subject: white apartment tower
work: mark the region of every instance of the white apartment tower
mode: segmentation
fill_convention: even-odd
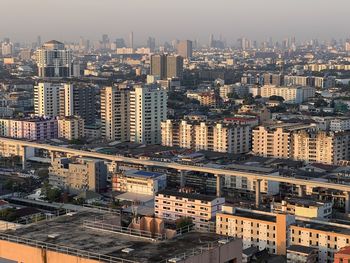
[[[38,86],[34,86],[34,105],[35,115],[41,117],[46,116],[51,117],[55,117],[59,116],[59,98],[60,90],[62,86],[60,84],[44,83],[39,83]]]
[[[134,89],[130,94],[130,141],[143,144],[161,144],[161,122],[166,120],[167,116],[167,94],[165,90],[156,85],[136,85]]]
[[[129,105],[130,99],[130,90],[125,87],[107,87],[102,90],[101,95],[101,113],[102,131],[102,135],[106,140],[129,141],[130,139],[130,109]]]

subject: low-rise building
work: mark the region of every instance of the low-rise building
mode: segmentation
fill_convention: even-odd
[[[94,159],[82,158],[75,159],[63,158],[57,158],[53,160],[49,169],[49,180],[50,184],[69,191],[75,193],[82,191],[89,191],[100,192],[106,189],[107,177],[107,166],[103,161]]]
[[[0,156],[3,157],[13,157],[18,156],[22,157],[24,156],[28,158],[30,157],[34,157],[35,155],[35,149],[31,147],[24,147],[18,144],[11,142],[4,141],[0,141]]]
[[[341,263],[350,262],[350,246],[347,246],[342,248],[337,252],[335,253],[334,258],[334,263]]]
[[[333,223],[321,221],[304,221],[298,220],[290,226],[289,229],[289,243],[292,245],[300,245],[304,246],[313,247],[318,250],[317,261],[321,263],[333,262],[334,256],[338,251],[340,249],[346,246],[350,246],[350,229],[349,225]]]
[[[77,116],[70,116],[68,117],[60,117],[57,119],[58,125],[58,136],[59,138],[63,138],[69,140],[75,140],[83,138],[85,134],[84,129],[84,121],[81,117]]]
[[[251,129],[249,125],[244,125],[219,122],[213,122],[182,120],[168,120],[162,123],[162,145],[167,146],[177,146],[197,150],[205,150],[238,154],[242,153],[246,153],[250,151],[250,141]]]
[[[286,255],[287,241],[287,233],[288,225],[294,221],[293,217],[285,214],[276,214],[264,212],[245,209],[240,209],[229,206],[223,206],[221,211],[216,214],[216,233],[218,234],[242,238],[243,242],[243,249],[251,247],[256,247],[260,250],[267,249],[271,254]]]
[[[278,213],[284,213],[291,214],[296,216],[312,218],[330,218],[332,214],[332,202],[324,202],[298,198],[288,198],[279,202],[273,202],[271,205],[272,211]]]
[[[309,100],[307,99],[315,96],[315,87],[291,86],[286,87],[269,85],[264,85],[261,89],[261,96],[265,98],[268,98],[272,96],[278,96],[283,97],[285,103],[294,104],[299,104],[303,102]]]
[[[329,127],[331,131],[346,131],[350,130],[350,118],[345,117],[343,118],[332,118],[330,121],[330,127]]]
[[[316,263],[317,261],[317,249],[313,248],[314,247],[296,245],[292,245],[287,248],[287,262],[290,263],[296,263],[294,262],[303,263]]]
[[[275,124],[260,126],[256,127],[252,132],[253,136],[252,142],[253,140],[252,150],[254,154],[266,157],[291,158],[292,154],[292,136],[293,132],[306,129],[313,126],[309,124],[281,123],[275,123]]]
[[[13,138],[33,140],[37,140],[37,141],[41,140],[54,139],[58,137],[58,128],[56,119],[46,118],[37,117],[37,118],[13,119],[0,119],[0,132],[1,136]]]
[[[206,231],[210,230],[213,226],[213,220],[215,220],[216,213],[221,210],[222,205],[225,203],[225,198],[221,198],[213,196],[181,192],[166,190],[164,190],[157,193],[155,197],[155,213],[156,217],[163,218],[167,220],[174,221],[184,217],[191,218],[193,223],[199,229]]]
[[[164,174],[153,172],[144,171],[136,170],[130,170],[120,173],[113,175],[113,190],[123,192],[128,192],[147,195],[154,195],[159,191],[165,189],[166,185],[166,174]]]

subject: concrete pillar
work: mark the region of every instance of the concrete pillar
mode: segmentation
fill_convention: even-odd
[[[22,160],[22,169],[25,170],[26,170],[26,152],[27,148],[26,146],[22,146],[23,151]]]
[[[216,193],[217,197],[221,197],[222,195],[222,188],[223,184],[222,179],[223,181],[223,176],[221,175],[215,175],[216,179]]]
[[[178,171],[180,172],[180,188],[184,188],[186,185],[186,171],[182,170]]]
[[[299,185],[298,190],[298,196],[300,197],[304,197],[306,192],[305,186],[301,185]]]
[[[114,161],[112,161],[112,166],[114,167],[113,171],[114,173],[118,173],[119,171],[119,166],[118,162]]]
[[[345,213],[348,214],[350,213],[350,192],[344,192],[345,196]]]
[[[260,207],[261,199],[261,181],[262,181],[261,179],[257,179],[255,182],[255,204],[257,208]]]
[[[51,163],[53,163],[56,157],[56,152],[54,151],[50,151]]]

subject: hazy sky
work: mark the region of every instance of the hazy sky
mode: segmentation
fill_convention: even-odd
[[[147,36],[154,36],[159,41],[175,39],[198,39],[207,44],[211,32],[217,39],[221,35],[230,42],[240,37],[245,36],[252,39],[264,40],[271,36],[276,39],[294,35],[299,39],[305,39],[318,38],[322,39],[337,38],[346,38],[350,36],[349,28],[350,22],[350,0],[171,0],[29,0],[0,0],[0,39],[7,36],[15,40],[35,41],[37,35],[41,35],[43,40],[53,39],[62,40],[77,40],[81,36],[92,39],[100,39],[103,33],[109,34],[110,38],[123,37],[127,39],[128,33],[132,30],[134,34],[135,43],[145,43]]]

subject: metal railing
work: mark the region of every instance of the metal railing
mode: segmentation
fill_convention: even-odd
[[[158,241],[166,239],[166,235],[164,234],[160,234],[154,233],[147,231],[135,229],[133,229],[126,227],[104,223],[100,221],[84,220],[83,222],[83,226],[86,227],[97,230],[107,231],[136,237],[149,239],[153,240]]]
[[[83,204],[82,206],[86,208],[87,208],[104,212],[112,213],[117,215],[121,215],[121,211],[118,209],[111,208],[107,207],[99,206],[88,204]]]
[[[0,234],[0,240],[11,242],[18,244],[26,245],[37,248],[65,254],[88,259],[95,260],[102,262],[115,263],[139,263],[135,261],[119,258],[88,251],[73,248],[54,244],[20,237],[6,234]]]

